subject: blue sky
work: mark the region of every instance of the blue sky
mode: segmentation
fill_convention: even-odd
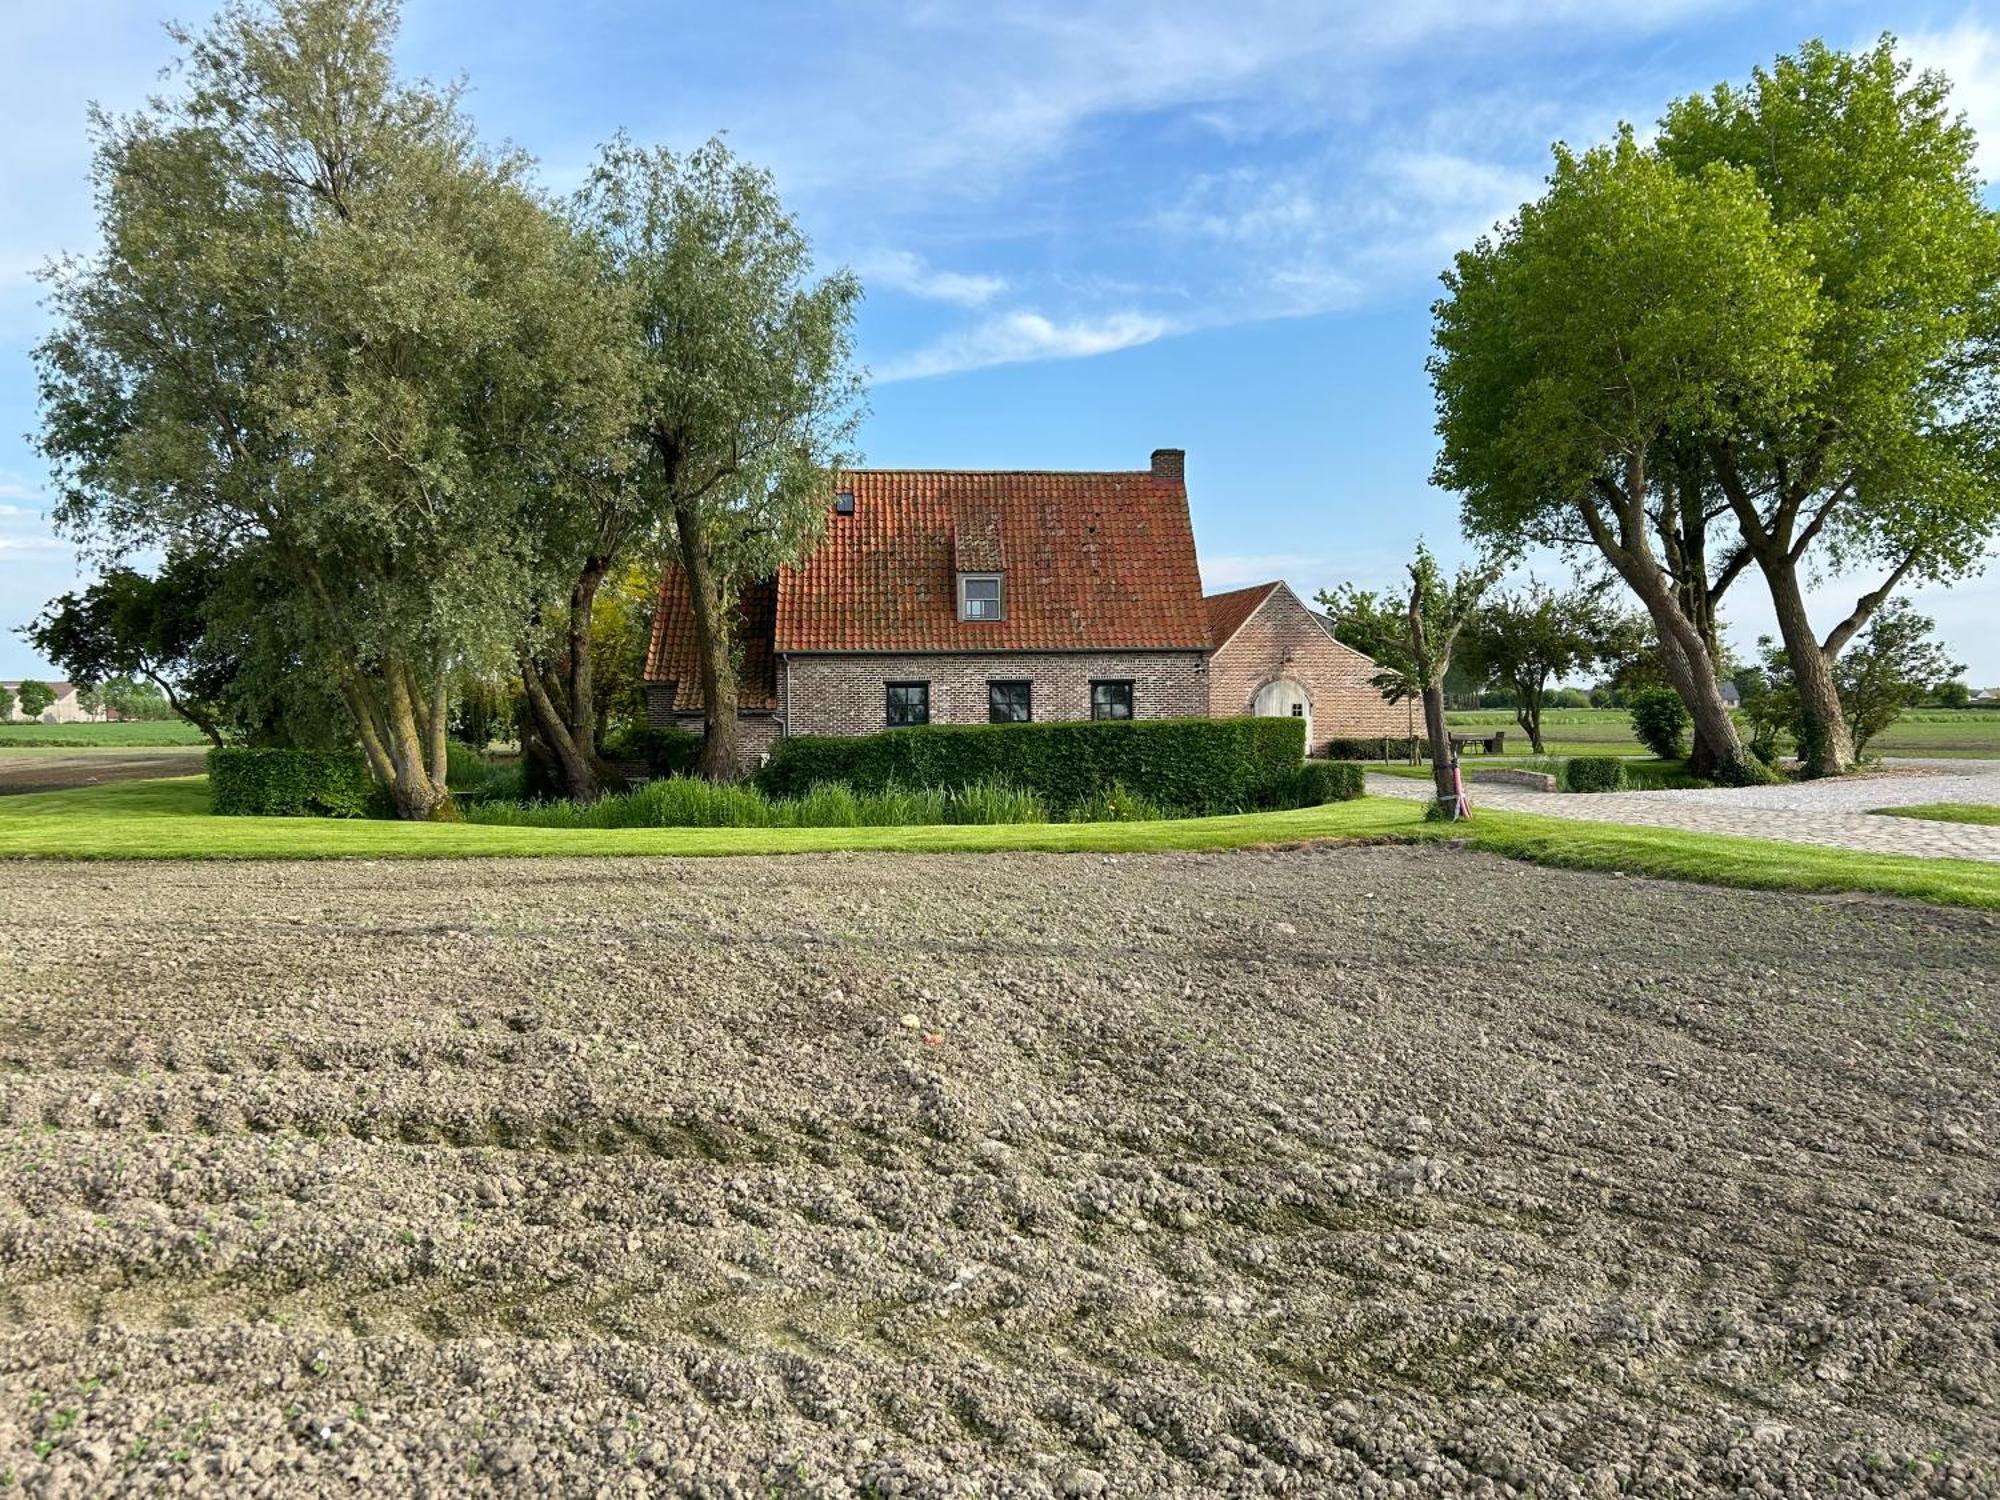
[[[555,187],[576,182],[597,143],[622,126],[642,140],[689,146],[715,130],[772,171],[827,262],[854,265],[868,288],[859,341],[874,378],[864,457],[883,466],[1135,468],[1156,445],[1185,447],[1203,574],[1212,588],[1284,576],[1303,594],[1349,579],[1390,586],[1419,533],[1448,557],[1463,555],[1453,497],[1430,489],[1429,304],[1450,254],[1537,190],[1551,141],[1598,142],[1622,119],[1647,127],[1672,97],[1733,78],[1811,35],[1854,46],[1892,29],[1918,60],[1947,69],[1986,144],[1983,171],[2000,179],[2000,11],[1961,4],[1735,4],[1699,0],[1403,0],[1395,5],[1066,0],[812,4],[407,0],[399,59],[408,72],[466,77],[481,133],[529,148]],[[81,574],[68,546],[45,527],[45,473],[25,438],[35,421],[30,347],[44,324],[30,272],[50,253],[91,247],[84,106],[133,107],[173,55],[160,22],[204,18],[203,0],[75,0],[16,11],[0,66],[0,677],[44,670],[13,629]],[[1995,575],[1919,595],[1979,684],[2000,684],[2000,569]],[[1749,579],[1731,609],[1731,633],[1744,645],[1771,625]],[[1836,581],[1820,601],[1824,617],[1845,592]]]

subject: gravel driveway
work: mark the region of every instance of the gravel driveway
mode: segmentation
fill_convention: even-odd
[[[2000,761],[1952,759],[1894,760],[1885,772],[1753,788],[1665,790],[1590,794],[1550,793],[1475,782],[1468,788],[1474,805],[1574,819],[1728,834],[1876,852],[2000,862],[2000,827],[1868,815],[1873,808],[1954,802],[2000,805]],[[1368,790],[1374,794],[1422,801],[1433,795],[1430,781],[1375,773],[1367,777]]]
[[[0,1465],[25,1494],[1418,1495],[1992,1494],[2000,1483],[1999,918],[1875,900],[1752,894],[1539,869],[1439,847],[1225,854],[0,867]]]

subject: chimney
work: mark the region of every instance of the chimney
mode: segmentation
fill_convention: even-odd
[[[1184,450],[1173,448],[1155,449],[1151,456],[1151,475],[1155,481],[1178,483],[1184,482]]]

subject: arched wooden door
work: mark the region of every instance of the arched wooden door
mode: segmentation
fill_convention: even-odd
[[[1312,742],[1311,701],[1302,685],[1292,679],[1277,679],[1265,685],[1257,694],[1252,711],[1257,716],[1297,717],[1305,720],[1305,738],[1308,752]]]

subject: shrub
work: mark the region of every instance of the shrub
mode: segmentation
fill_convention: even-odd
[[[1661,760],[1682,759],[1686,750],[1684,739],[1691,723],[1689,713],[1677,694],[1667,688],[1648,688],[1632,696],[1629,710],[1635,737]]]
[[[1365,792],[1364,773],[1359,765],[1342,762],[1315,760],[1302,763],[1270,806],[1291,808],[1309,807],[1360,798]]]
[[[1562,774],[1562,783],[1565,790],[1578,793],[1614,792],[1625,786],[1626,768],[1623,759],[1613,756],[1570,757],[1565,763]]]
[[[484,786],[491,768],[484,755],[470,745],[452,738],[446,742],[447,764],[446,784],[453,792],[474,791]]]
[[[1036,796],[1050,809],[1068,810],[1117,784],[1175,813],[1196,814],[1241,810],[1265,804],[1304,759],[1303,720],[1249,717],[1219,720],[1194,719],[916,727],[857,737],[790,736],[780,740],[756,784],[775,797],[801,796],[817,782],[841,781],[864,793],[899,785],[951,789],[999,779]]]
[[[561,801],[526,803],[473,803],[466,812],[473,823],[577,829],[652,827],[832,827],[1049,822],[1046,806],[1033,795],[1002,783],[988,782],[954,790],[889,788],[881,792],[860,794],[840,783],[817,783],[797,799],[771,799],[749,784],[716,784],[693,778],[663,777],[627,795],[605,797],[588,806]]]
[[[1356,738],[1333,738],[1326,742],[1326,754],[1332,761],[1408,761],[1415,752],[1419,742],[1413,738],[1405,736],[1374,739]]]
[[[223,815],[365,817],[381,811],[378,787],[359,753],[303,750],[229,747],[209,750],[207,760],[213,812]]]
[[[636,725],[604,743],[602,750],[606,759],[643,765],[650,776],[685,775],[692,772],[698,760],[702,742],[700,735],[669,727]]]
[[[1114,782],[1109,786],[1095,792],[1070,808],[1067,821],[1075,823],[1129,822],[1158,820],[1164,816],[1162,809],[1150,799],[1127,790],[1121,783]]]

